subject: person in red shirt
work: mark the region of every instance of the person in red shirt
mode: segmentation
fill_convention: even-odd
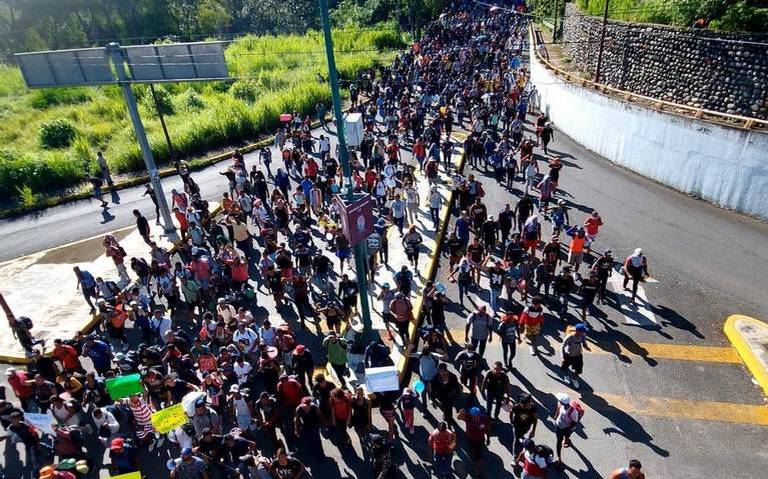
[[[441,421],[436,428],[430,435],[428,439],[429,445],[433,452],[433,471],[436,477],[441,478],[448,478],[453,476],[452,469],[452,457],[456,444],[456,434],[448,428],[447,422]]]
[[[72,346],[64,344],[61,339],[56,339],[54,342],[53,356],[60,361],[63,368],[66,372],[79,372],[83,374],[86,373],[80,362],[77,351]]]
[[[189,223],[186,214],[178,208],[173,208],[173,212],[178,223],[181,231],[182,239],[186,240],[187,236],[187,232],[189,228]]]
[[[15,368],[11,367],[6,370],[7,381],[13,390],[21,405],[23,410],[28,411],[28,402],[34,392],[34,388],[26,383],[30,379],[28,376],[26,371],[19,371]]]
[[[351,400],[346,391],[340,388],[336,388],[331,394],[330,401],[332,424],[336,430],[339,437],[344,445],[351,445],[351,440],[347,431],[351,421]]]
[[[591,252],[590,246],[595,240],[597,236],[599,231],[599,227],[603,225],[602,219],[597,211],[593,211],[587,219],[585,220],[584,225],[588,239],[585,245],[586,252],[589,253]]]
[[[313,182],[317,180],[316,179],[318,168],[318,164],[313,157],[309,157],[305,160],[304,171],[305,176],[309,177]]]
[[[543,298],[537,295],[532,298],[532,303],[525,307],[520,317],[519,323],[524,327],[524,332],[529,344],[531,355],[537,354],[537,343],[538,339],[544,319],[543,310]]]
[[[282,373],[277,384],[277,396],[283,409],[285,417],[283,419],[285,424],[289,425],[293,423],[293,414],[304,396],[302,386],[295,378]]]
[[[231,277],[234,289],[238,291],[241,289],[242,285],[246,283],[249,279],[248,270],[248,265],[237,256],[227,261],[230,267]]]
[[[479,407],[475,406],[468,409],[464,409],[460,411],[457,417],[459,420],[463,420],[466,424],[466,438],[469,444],[469,455],[474,464],[475,473],[474,475],[480,477],[483,455],[485,451],[485,446],[490,443],[490,423],[489,419],[482,411]]]

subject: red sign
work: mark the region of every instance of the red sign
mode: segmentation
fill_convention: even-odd
[[[351,246],[355,245],[359,242],[367,238],[373,231],[374,222],[373,211],[373,201],[368,193],[363,196],[358,196],[350,202],[345,201],[342,197],[337,195],[336,199],[339,203],[342,223],[342,229]]]
[[[217,362],[214,356],[207,354],[202,354],[198,359],[198,365],[200,371],[209,371],[207,372],[213,371],[217,369]]]

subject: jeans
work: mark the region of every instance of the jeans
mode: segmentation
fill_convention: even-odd
[[[403,231],[403,229],[405,221],[405,216],[401,217],[393,217],[393,221],[397,227],[400,234],[402,237]]]
[[[567,314],[568,302],[568,297],[569,297],[568,293],[558,293],[556,298],[558,304],[559,316],[561,320],[565,318]]]
[[[478,352],[481,358],[482,356],[483,358],[486,347],[488,339],[482,339],[470,338],[472,343]]]
[[[486,412],[490,417],[492,410],[495,404],[495,410],[493,416],[496,419],[498,419],[500,413],[501,407],[502,402],[504,398],[503,394],[494,394],[488,393],[487,397],[486,408]]]
[[[440,478],[446,478],[452,476],[451,467],[452,469],[452,454],[439,454],[435,453],[433,460],[433,471],[434,475]]]
[[[500,308],[500,301],[502,292],[502,288],[490,288],[490,304],[491,308],[494,312],[498,312]]]
[[[430,208],[430,214],[435,228],[436,230],[439,223],[439,208]]]
[[[503,360],[504,364],[509,368],[512,367],[512,362],[516,354],[516,348],[517,344],[514,342],[502,342]]]
[[[459,294],[460,303],[463,307],[464,303],[464,297],[466,294],[468,285],[464,284],[463,284],[459,280],[458,284]]]

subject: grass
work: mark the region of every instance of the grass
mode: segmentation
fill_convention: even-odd
[[[16,200],[23,203],[74,187],[82,181],[86,173],[96,173],[95,151],[102,150],[114,174],[143,170],[143,160],[129,121],[120,91],[115,87],[27,90],[18,68],[0,65],[0,201]],[[313,112],[318,101],[329,105],[331,96],[327,84],[318,82],[318,74],[327,79],[327,71],[322,34],[310,32],[305,35],[267,36],[247,36],[234,41],[225,51],[231,82],[168,84],[155,87],[170,96],[172,114],[165,118],[174,148],[182,157],[195,157],[210,151],[241,144],[277,127],[279,113],[299,111],[305,114]],[[352,79],[363,69],[391,61],[395,49],[405,46],[399,34],[391,30],[334,31],[337,69],[342,80]],[[161,165],[168,162],[170,155],[153,107],[148,105],[152,98],[145,86],[137,86],[135,91],[156,162]],[[44,148],[39,141],[41,124],[63,118],[73,124],[77,133],[69,147],[56,149]],[[235,82],[245,83],[247,87],[232,88]]]

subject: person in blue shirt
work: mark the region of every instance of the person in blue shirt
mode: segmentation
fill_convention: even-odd
[[[73,270],[77,276],[78,286],[81,290],[85,300],[91,309],[91,313],[95,313],[96,309],[90,298],[98,298],[98,295],[96,285],[96,281],[92,274],[85,270],[81,270],[79,267],[75,266]]]
[[[466,211],[463,211],[461,216],[457,219],[455,225],[455,229],[456,237],[460,239],[463,242],[465,249],[469,241],[471,222],[468,216]]]
[[[90,357],[93,363],[94,368],[102,377],[111,367],[112,353],[109,346],[101,340],[98,340],[91,336],[87,337],[85,347],[83,351],[84,355]]]

